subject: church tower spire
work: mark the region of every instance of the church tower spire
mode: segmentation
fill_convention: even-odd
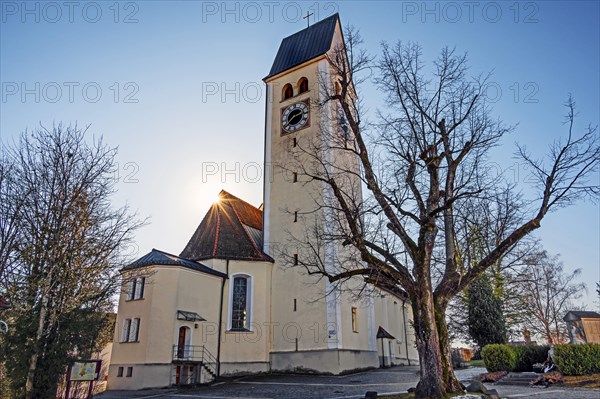
[[[276,370],[278,362],[291,361],[289,352],[324,351],[324,359],[316,359],[317,363],[326,362],[329,372],[340,373],[342,365],[338,352],[349,349],[365,351],[363,363],[372,361],[377,364],[376,358],[372,306],[354,303],[350,297],[324,279],[309,275],[305,267],[307,247],[315,248],[308,235],[328,235],[331,228],[331,204],[334,200],[327,186],[309,176],[306,167],[319,156],[326,160],[329,167],[345,161],[326,146],[318,146],[330,138],[340,125],[336,122],[337,111],[333,102],[327,101],[335,89],[336,71],[330,63],[344,48],[341,24],[337,13],[284,39],[281,44],[269,73],[264,79],[267,88],[265,142],[264,209],[263,213],[264,251],[275,259],[272,278],[272,321],[282,326],[294,326],[272,337],[272,361]],[[339,267],[347,249],[333,242],[319,244],[324,269],[332,271]],[[323,370],[322,365],[316,363],[314,369]]]

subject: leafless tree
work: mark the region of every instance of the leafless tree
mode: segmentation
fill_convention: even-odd
[[[491,202],[503,202],[503,206],[481,207],[478,198],[474,201],[465,200],[465,205],[455,210],[457,215],[456,222],[457,237],[456,250],[460,257],[462,263],[473,265],[480,261],[484,256],[495,248],[503,239],[508,231],[518,228],[522,221],[527,205],[524,200],[510,191],[515,189],[511,186],[511,190],[505,190],[489,197]],[[494,295],[502,301],[503,307],[503,314],[506,321],[507,332],[510,339],[520,339],[523,327],[522,297],[519,282],[529,256],[540,249],[539,240],[531,236],[527,236],[522,239],[509,251],[492,264],[486,272],[493,287]],[[465,290],[454,297],[448,305],[448,325],[452,337],[459,338],[465,341],[472,340],[468,333],[467,313],[468,301]],[[436,265],[443,265],[444,261],[438,261]],[[440,252],[445,252],[442,247]],[[511,200],[512,204],[508,205]]]
[[[522,321],[525,328],[545,339],[548,344],[562,344],[568,342],[568,333],[563,318],[569,310],[576,310],[575,300],[579,299],[585,291],[585,284],[575,282],[582,270],[577,269],[570,273],[565,272],[563,265],[558,256],[551,256],[544,250],[528,257],[527,266],[519,277],[518,281],[522,304],[519,308],[523,313]]]
[[[0,226],[2,233],[2,268],[1,293],[10,299],[12,306],[9,316],[13,327],[3,340],[4,352],[12,355],[3,358],[11,375],[11,384],[28,399],[32,397],[49,397],[54,393],[69,351],[76,349],[81,353],[93,352],[96,340],[106,322],[106,313],[112,310],[112,297],[119,284],[118,271],[125,261],[124,254],[133,239],[133,233],[143,224],[127,207],[113,208],[110,199],[115,190],[114,172],[116,149],[108,147],[98,138],[87,144],[85,130],[59,125],[50,130],[43,128],[23,133],[17,143],[3,148],[2,159]]]
[[[486,166],[490,151],[511,128],[494,117],[483,93],[488,76],[469,77],[466,56],[446,47],[429,68],[423,61],[421,48],[415,44],[383,45],[381,56],[376,60],[359,50],[360,37],[353,29],[347,29],[345,44],[328,53],[331,79],[323,75],[319,90],[322,100],[319,105],[321,131],[317,138],[300,140],[287,167],[298,172],[308,187],[324,187],[324,197],[316,197],[315,208],[325,216],[315,226],[312,241],[303,243],[308,249],[301,262],[310,274],[318,274],[336,284],[349,283],[354,286],[357,277],[376,285],[405,290],[411,302],[421,375],[416,391],[416,398],[439,398],[461,390],[451,366],[446,315],[448,302],[481,274],[498,263],[528,234],[540,227],[541,221],[551,209],[567,206],[582,198],[597,199],[599,186],[588,179],[598,168],[600,154],[596,129],[589,127],[581,134],[576,134],[573,100],[567,102],[567,133],[565,138],[552,144],[546,157],[537,160],[524,148],[518,147],[518,155],[536,171],[538,198],[525,200],[503,176],[494,173]],[[386,101],[386,107],[378,112],[377,123],[366,123],[360,96],[360,79],[364,72],[373,73],[375,82]],[[464,241],[481,240],[477,254],[469,253]],[[336,256],[336,269],[324,267],[329,256]],[[350,250],[328,252],[327,248],[343,248]],[[478,210],[470,215],[468,209]]]

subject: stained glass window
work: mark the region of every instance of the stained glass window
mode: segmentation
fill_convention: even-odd
[[[231,321],[231,326],[233,330],[238,330],[247,329],[247,314],[248,280],[246,277],[235,277],[233,281],[233,287]]]

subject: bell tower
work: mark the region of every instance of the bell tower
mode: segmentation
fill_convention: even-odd
[[[310,152],[319,150],[310,143],[317,143],[329,135],[337,115],[333,103],[324,103],[330,87],[335,87],[333,69],[329,61],[337,50],[343,47],[343,36],[338,13],[283,39],[269,74],[264,80],[266,85],[265,163],[263,224],[264,240],[264,251],[275,259],[271,284],[272,296],[271,321],[273,325],[269,332],[271,343],[271,366],[273,370],[288,370],[296,364],[319,371],[337,373],[347,370],[377,365],[373,306],[353,300],[324,279],[308,274],[302,262],[307,247],[301,238],[329,229],[326,202],[334,200],[323,183],[310,179],[304,168],[320,156],[337,161],[333,153],[321,150],[319,154]],[[335,271],[343,246],[327,243],[321,249],[325,269]]]

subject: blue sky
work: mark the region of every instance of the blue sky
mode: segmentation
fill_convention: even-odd
[[[487,97],[494,102],[494,113],[508,124],[520,124],[496,152],[498,167],[519,169],[518,180],[524,182],[528,173],[513,161],[514,141],[526,144],[541,155],[549,142],[563,134],[564,101],[571,92],[579,107],[578,128],[598,124],[600,73],[600,11],[598,1],[580,2],[461,2],[382,1],[216,2],[184,1],[92,2],[15,2],[2,0],[0,11],[0,135],[6,143],[25,129],[60,121],[89,125],[91,134],[102,135],[108,144],[119,147],[119,190],[114,202],[128,203],[143,216],[151,216],[151,224],[137,234],[138,250],[141,256],[153,247],[179,254],[220,189],[225,189],[257,205],[262,202],[262,179],[258,177],[263,160],[264,104],[263,77],[267,75],[281,39],[307,26],[301,15],[313,12],[312,22],[339,11],[343,25],[349,23],[360,29],[369,52],[377,55],[381,41],[417,41],[423,46],[426,58],[432,60],[446,44],[468,53],[473,73],[494,71]],[[594,282],[600,280],[600,212],[597,205],[582,203],[549,215],[538,233],[549,253],[560,253],[568,269],[581,268],[588,290],[585,300],[591,309],[594,305]],[[369,84],[363,91],[363,99],[372,111],[382,105],[377,91]]]

